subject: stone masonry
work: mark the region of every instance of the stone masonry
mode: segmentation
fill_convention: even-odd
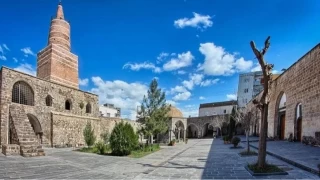
[[[46,47],[38,53],[37,70],[37,77],[54,82],[68,86],[78,89],[78,57],[70,52],[71,48],[70,37],[70,25],[64,18],[63,10],[61,5],[59,3],[56,16],[51,22],[49,35],[48,42],[48,46]]]
[[[290,134],[293,134],[296,138],[298,129],[297,116],[297,105],[301,103],[302,107],[302,136],[315,136],[315,133],[320,131],[320,55],[320,44],[318,44],[303,56],[272,82],[268,116],[268,136],[275,137],[279,129],[279,124],[280,120],[279,113],[279,105],[281,97],[284,95],[286,96],[285,111],[285,121],[284,130],[285,138],[288,138]],[[252,107],[252,101],[250,101],[247,106]],[[262,92],[256,96],[260,97]]]

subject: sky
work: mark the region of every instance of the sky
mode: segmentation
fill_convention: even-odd
[[[111,102],[122,109],[122,116],[126,118],[135,119],[135,112],[147,90],[150,83],[155,77],[158,81],[159,86],[166,94],[167,102],[179,108],[185,116],[198,116],[199,103],[206,103],[236,99],[239,74],[260,70],[249,43],[253,39],[258,49],[263,48],[264,42],[267,36],[271,36],[271,45],[265,57],[268,63],[274,64],[274,73],[281,73],[282,68],[287,68],[320,42],[320,0],[271,0],[267,1],[249,0],[240,1],[232,0],[105,0],[78,1],[71,0],[62,0],[65,18],[71,24],[71,51],[79,57],[79,77],[80,89],[98,94],[100,104]],[[4,66],[35,75],[36,69],[36,54],[47,45],[49,28],[51,17],[55,16],[58,0],[0,0],[0,66]]]

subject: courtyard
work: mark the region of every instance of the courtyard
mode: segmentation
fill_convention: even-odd
[[[19,178],[24,179],[85,179],[253,179],[257,178],[270,179],[315,179],[320,178],[313,174],[290,165],[271,156],[267,156],[268,162],[277,165],[288,172],[288,175],[282,176],[252,177],[243,167],[249,162],[254,162],[257,157],[241,157],[237,154],[244,149],[230,149],[230,145],[225,145],[221,139],[190,139],[188,144],[178,144],[175,146],[165,146],[159,151],[141,158],[137,158],[105,156],[95,154],[76,152],[69,148],[61,148],[45,149],[47,155],[40,157],[26,158],[19,156],[8,156],[0,155],[0,179],[15,179]]]

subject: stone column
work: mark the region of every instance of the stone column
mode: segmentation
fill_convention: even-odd
[[[184,130],[184,134],[183,141],[186,142],[186,130]]]
[[[179,127],[178,132],[178,142],[180,139],[180,131],[181,131]]]

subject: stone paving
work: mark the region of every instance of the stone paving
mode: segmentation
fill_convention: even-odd
[[[295,162],[316,170],[318,169],[317,166],[320,162],[320,148],[318,147],[313,147],[309,145],[308,146],[301,143],[296,142],[280,141],[268,141],[267,144],[267,151],[281,156],[287,159],[289,159]],[[258,147],[258,142],[252,142],[251,145]]]
[[[42,157],[26,158],[17,156],[6,157],[0,154],[0,179],[15,179],[19,178],[26,179],[108,179],[211,179],[215,178],[242,179],[254,179],[258,177],[252,177],[243,167],[248,162],[256,161],[256,157],[240,157],[237,153],[241,151],[240,149],[229,149],[230,145],[224,145],[222,140],[218,139],[213,141],[212,139],[190,139],[188,144],[184,145],[180,144],[173,147],[165,147],[161,150],[145,157],[137,159],[125,157],[102,156],[94,154],[71,151],[71,149],[46,149],[47,156]],[[289,175],[283,176],[259,177],[257,178],[275,178],[294,179],[298,178],[311,179],[316,179],[320,177],[291,166],[279,160],[269,156],[267,161],[291,170],[288,171]]]

